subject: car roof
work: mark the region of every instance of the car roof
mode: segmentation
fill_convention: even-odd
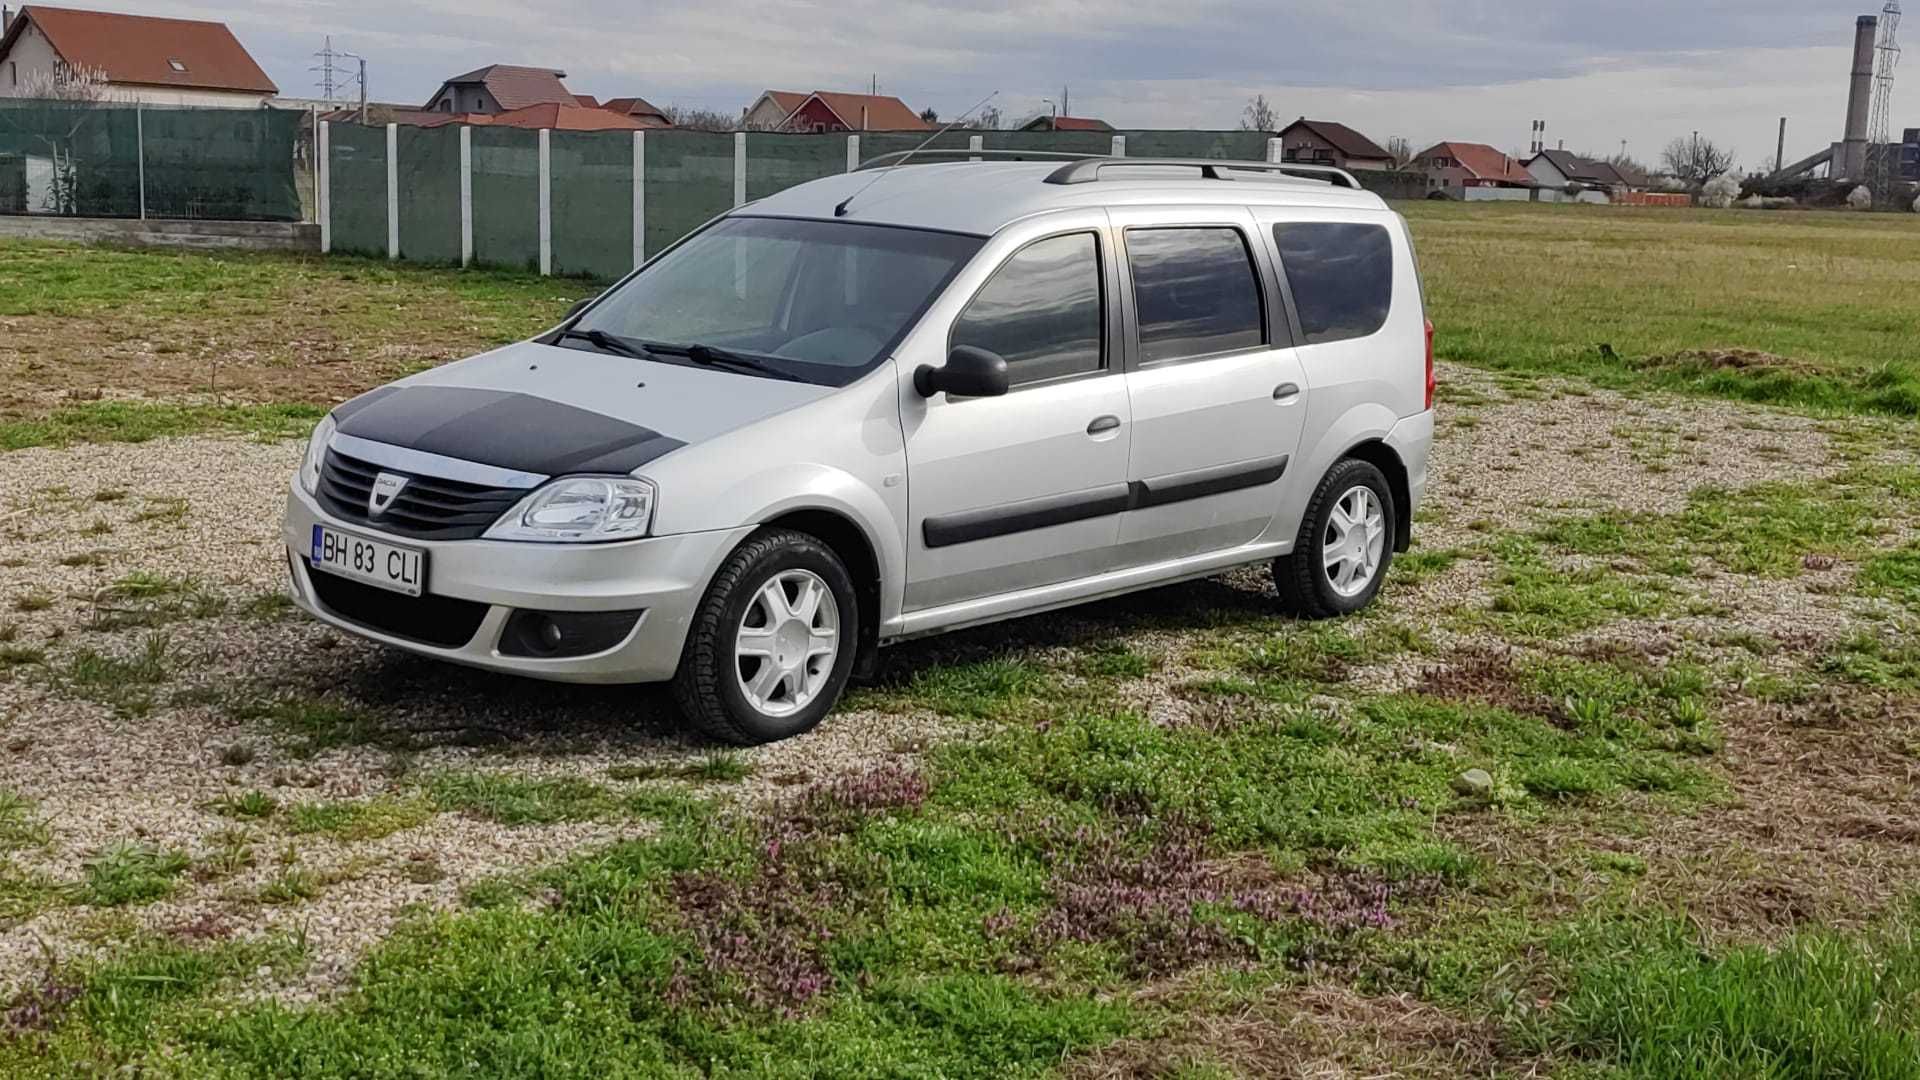
[[[1142,205],[1331,207],[1364,211],[1384,211],[1387,205],[1376,194],[1327,182],[1271,173],[1239,172],[1231,179],[1208,179],[1193,165],[1109,164],[1096,181],[1048,184],[1047,178],[1063,167],[1060,161],[916,163],[892,169],[871,169],[823,178],[789,188],[734,210],[741,215],[836,219],[848,222],[927,228],[990,236],[1011,222],[1045,212],[1066,209]],[[835,215],[835,206],[854,195],[845,215]]]

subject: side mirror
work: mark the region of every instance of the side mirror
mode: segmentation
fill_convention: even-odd
[[[1008,367],[1004,358],[988,350],[971,346],[957,346],[950,353],[946,364],[939,369],[924,364],[914,372],[914,387],[925,398],[941,392],[958,397],[988,397],[1005,395],[1009,389]]]
[[[569,309],[565,318],[570,320],[577,316],[599,297],[595,296],[582,299],[573,304]]]

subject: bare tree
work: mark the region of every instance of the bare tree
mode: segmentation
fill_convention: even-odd
[[[20,97],[34,99],[73,114],[69,122],[63,119],[59,125],[65,132],[37,132],[37,141],[46,147],[51,170],[50,182],[41,199],[40,211],[60,215],[79,214],[80,177],[74,144],[75,138],[86,123],[92,110],[112,102],[114,97],[104,69],[60,63],[51,69],[30,72],[20,83]]]
[[[1277,131],[1277,115],[1262,93],[1251,99],[1243,110],[1243,115],[1239,125],[1242,130],[1268,132]]]
[[[676,127],[691,130],[727,132],[734,131],[742,126],[742,122],[729,114],[715,110],[674,105],[668,105],[664,110],[666,116]]]
[[[989,105],[980,109],[974,117],[956,123],[955,127],[964,130],[981,130],[985,131],[1000,130],[1003,123],[1003,115],[997,106]]]
[[[1736,162],[1733,150],[1721,148],[1711,140],[1696,135],[1692,137],[1678,137],[1671,141],[1662,153],[1662,163],[1666,172],[1695,188],[1703,187],[1706,182],[1731,170]]]
[[[20,80],[17,97],[77,104],[106,104],[115,98],[108,83],[104,69],[82,65],[73,67],[60,62],[52,68],[31,71]]]
[[[1388,141],[1385,147],[1396,169],[1406,169],[1412,162],[1416,152],[1408,139],[1402,136],[1393,136]]]

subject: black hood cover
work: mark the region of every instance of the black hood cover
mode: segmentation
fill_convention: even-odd
[[[642,426],[530,394],[476,388],[402,385],[378,388],[340,405],[332,412],[340,432],[351,436],[501,468],[553,476],[572,473],[625,474],[686,444]]]

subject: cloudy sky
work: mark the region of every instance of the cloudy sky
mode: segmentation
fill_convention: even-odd
[[[861,90],[876,76],[883,90],[951,119],[991,91],[1008,118],[1040,112],[1068,86],[1073,114],[1098,116],[1120,127],[1233,127],[1250,96],[1263,93],[1285,120],[1303,114],[1348,122],[1380,141],[1401,135],[1421,145],[1449,137],[1524,151],[1531,119],[1547,119],[1550,141],[1598,154],[1626,149],[1648,159],[1670,138],[1697,130],[1733,148],[1744,166],[1772,159],[1779,116],[1789,116],[1790,159],[1840,137],[1854,17],[1884,0],[1358,0],[801,0],[750,3],[739,0],[273,0],[93,0],[100,6],[227,21],[289,96],[316,94],[312,54],[330,32],[336,47],[367,56],[375,100],[422,103],[445,76],[495,61],[563,68],[573,91],[737,112],[764,88]],[[1920,125],[1920,110],[1899,108],[1900,126]]]

